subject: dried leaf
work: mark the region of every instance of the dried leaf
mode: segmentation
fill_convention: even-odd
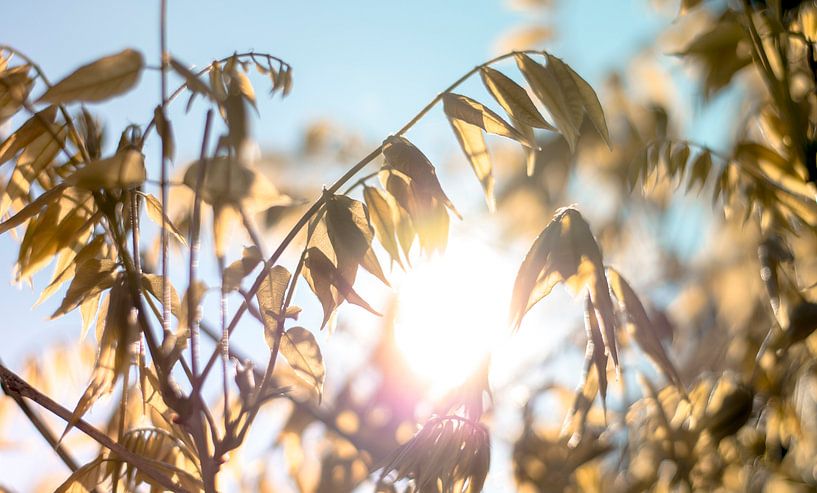
[[[238,290],[243,279],[248,275],[264,260],[260,252],[256,246],[244,247],[241,259],[232,263],[224,270],[223,277],[223,289],[228,292]]]
[[[450,123],[459,142],[462,149],[469,161],[482,186],[488,208],[492,213],[495,209],[494,188],[494,181],[490,156],[480,127],[468,123],[463,120],[453,119],[449,119]]]
[[[45,109],[35,114],[24,123],[0,145],[0,164],[7,162],[12,158],[21,150],[45,133],[48,133],[49,126],[56,128],[52,125],[56,122],[57,106],[50,106]]]
[[[320,349],[313,334],[305,328],[297,326],[286,331],[282,337],[280,351],[297,375],[315,389],[319,396],[319,401],[322,393],[325,376],[325,370]]]
[[[563,88],[569,87],[571,80],[574,85],[578,95],[579,100],[584,112],[609,148],[611,146],[609,134],[603,110],[596,94],[592,87],[571,68],[560,59],[547,53],[548,67],[554,69]],[[565,89],[565,93],[573,96],[573,92]]]
[[[607,267],[607,275],[611,290],[619,304],[620,309],[626,314],[631,330],[638,345],[659,368],[670,383],[676,386],[684,394],[685,389],[675,366],[669,358],[653,325],[648,316],[644,307],[631,287],[616,270]]]
[[[87,298],[94,296],[111,287],[115,281],[117,264],[113,260],[92,258],[77,266],[76,274],[70,285],[60,306],[52,315],[52,319],[57,318],[75,309]]]
[[[59,104],[71,102],[95,102],[105,100],[124,93],[131,89],[139,80],[144,64],[144,60],[142,54],[132,49],[126,49],[116,54],[104,57],[96,61],[79,68],[64,79],[52,86],[40,97],[39,102],[45,102],[53,104]]]
[[[30,65],[25,64],[17,66],[7,70],[0,71],[0,125],[8,119],[15,115],[24,104],[27,99],[29,94],[33,87],[34,81],[29,75]]]
[[[536,147],[535,143],[529,141],[527,137],[509,124],[497,114],[477,101],[462,95],[447,93],[442,96],[445,114],[452,120],[460,120],[481,128],[487,132],[515,140],[528,147]]]
[[[483,67],[480,72],[483,83],[494,98],[508,114],[511,118],[532,127],[556,131],[554,127],[544,119],[528,95],[527,91],[511,79],[500,72],[489,67]]]
[[[143,154],[136,149],[125,149],[117,152],[114,156],[89,163],[65,179],[67,184],[92,191],[100,189],[111,190],[135,188],[142,184],[147,178]]]
[[[187,242],[184,236],[167,216],[163,214],[161,202],[156,197],[151,194],[143,193],[139,193],[139,195],[145,198],[147,216],[153,223],[160,227],[162,224],[163,216],[169,232],[178,242],[187,247]]]
[[[399,219],[395,218],[395,209],[398,207],[393,197],[385,191],[365,185],[363,194],[376,235],[381,244],[390,256],[392,260],[397,262],[402,268],[403,266],[400,256],[397,240],[397,223]]]
[[[266,341],[270,348],[274,347],[276,335],[284,321],[285,316],[283,312],[283,306],[291,275],[284,266],[276,265],[269,270],[256,294],[257,299],[264,323],[264,333]]]
[[[536,239],[521,265],[515,281],[511,304],[511,320],[514,327],[518,328],[526,312],[540,300],[549,294],[555,284],[564,282],[577,293],[588,287],[592,302],[598,312],[601,325],[604,344],[618,369],[618,358],[616,340],[616,322],[604,268],[602,254],[587,223],[576,209],[569,207],[557,210],[553,219]]]

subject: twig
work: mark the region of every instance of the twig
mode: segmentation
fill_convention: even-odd
[[[151,478],[163,487],[175,492],[184,492],[181,486],[174,482],[144,458],[131,452],[119,444],[113,441],[105,434],[80,418],[74,426],[104,447],[108,449],[121,459],[129,463]],[[24,397],[33,401],[39,405],[67,422],[72,421],[72,413],[68,410],[34,388],[13,372],[0,363],[0,380],[6,393],[13,396]]]

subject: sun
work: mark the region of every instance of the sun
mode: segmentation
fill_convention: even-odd
[[[401,352],[414,372],[429,383],[432,396],[438,396],[463,383],[478,366],[484,357],[507,333],[507,312],[513,273],[509,271],[507,262],[497,251],[485,243],[473,238],[455,241],[453,237],[445,253],[428,259],[417,259],[407,273],[396,281],[398,306],[395,322],[395,338]]]

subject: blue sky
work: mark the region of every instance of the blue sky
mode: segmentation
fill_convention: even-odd
[[[294,89],[287,99],[263,97],[265,81],[258,80],[259,104],[262,120],[254,122],[254,135],[263,148],[295,149],[306,126],[318,118],[327,118],[375,143],[400,127],[434,96],[468,69],[493,56],[496,40],[510,29],[534,20],[527,14],[509,9],[501,0],[329,1],[170,1],[170,51],[182,62],[201,66],[236,51],[254,50],[279,55],[294,67]],[[52,80],[58,80],[79,65],[129,46],[142,50],[150,65],[158,65],[157,1],[113,2],[109,0],[26,0],[6,4],[0,22],[0,43],[18,47],[39,63]],[[671,20],[651,15],[647,0],[562,0],[550,22],[560,37],[548,48],[596,85],[610,68],[620,67]],[[72,315],[44,325],[57,300],[31,311],[36,296],[31,289],[0,281],[0,310],[7,321],[0,326],[0,357],[15,368],[26,354],[57,338],[70,340],[79,336],[78,316]],[[136,91],[94,109],[103,113],[110,128],[109,141],[115,143],[119,130],[129,123],[143,123],[149,120],[159,92],[158,73],[147,71]],[[412,130],[412,140],[434,152],[454,144],[447,124],[438,115]],[[179,163],[196,155],[202,126],[198,120],[186,119],[175,125]],[[14,262],[17,242],[6,234],[0,238],[0,272],[9,272]],[[16,459],[0,451],[0,478],[14,477]],[[35,288],[42,288],[50,275],[50,269],[35,279]],[[182,99],[172,116],[181,116]]]

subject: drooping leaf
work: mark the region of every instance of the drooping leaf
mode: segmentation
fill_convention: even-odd
[[[479,127],[458,119],[450,119],[450,123],[463,151],[468,159],[470,164],[481,184],[484,192],[487,205],[490,211],[495,211],[494,186],[494,181],[491,161],[482,131]]]
[[[315,389],[320,397],[322,393],[325,373],[321,351],[313,334],[305,328],[297,326],[287,330],[282,337],[280,351],[297,375]]]
[[[371,247],[373,232],[369,222],[368,212],[362,202],[350,198],[344,195],[333,195],[325,199],[325,206],[326,212],[324,217],[327,232],[337,259],[337,266],[339,270],[344,272],[348,269],[356,269],[360,265],[383,282],[388,285],[388,282]]]
[[[167,216],[163,214],[161,203],[158,198],[157,198],[151,194],[143,193],[139,193],[139,195],[145,198],[146,211],[149,219],[156,225],[161,227],[163,218],[163,216],[169,232],[178,242],[187,247],[187,242],[184,236]]]
[[[602,329],[603,342],[618,369],[618,359],[616,339],[616,321],[607,281],[601,252],[586,221],[575,208],[567,207],[558,210],[549,224],[536,239],[521,265],[514,284],[511,303],[511,319],[513,327],[518,328],[527,311],[550,292],[555,284],[564,283],[576,293],[581,293],[585,287],[589,290],[592,303],[597,311]]]
[[[286,195],[279,192],[264,174],[237,161],[222,156],[207,160],[205,164],[197,160],[189,166],[184,175],[183,181],[186,186],[195,192],[200,166],[206,166],[204,180],[202,184],[201,195],[202,200],[210,205],[219,204],[241,204],[243,208],[249,212],[255,212],[275,206],[284,206],[292,204],[292,199]]]
[[[99,257],[105,246],[105,237],[100,235],[95,237],[94,239],[77,252],[71,252],[72,254],[64,266],[58,263],[51,281],[47,287],[41,292],[40,296],[33,306],[37,306],[56,292],[64,283],[73,278],[78,266],[91,259]]]
[[[101,189],[108,190],[127,189],[139,186],[146,180],[147,176],[144,161],[144,155],[136,149],[125,149],[110,157],[89,163],[66,178],[66,183],[83,189],[92,191]]]
[[[71,102],[93,102],[102,101],[129,91],[139,80],[144,64],[144,60],[142,54],[132,49],[126,49],[116,54],[107,56],[79,68],[68,76],[51,87],[40,97],[38,101],[54,104],[59,104]]]
[[[621,310],[626,314],[630,328],[638,345],[660,369],[670,383],[676,386],[683,394],[685,391],[679,373],[669,358],[653,325],[644,307],[634,291],[618,272],[608,266],[607,273],[611,290]]]
[[[162,141],[162,153],[165,160],[173,161],[175,158],[175,140],[171,123],[164,113],[161,105],[158,105],[154,110],[154,120],[156,127],[156,129]]]
[[[403,268],[397,241],[397,223],[399,219],[395,217],[396,207],[398,207],[392,196],[387,192],[371,186],[365,186],[363,194],[376,235],[381,244],[390,256],[392,260],[397,262]]]
[[[86,299],[110,288],[115,281],[117,264],[113,260],[92,258],[77,266],[76,273],[59,308],[52,314],[51,318],[57,318],[75,309]]]
[[[277,333],[281,330],[281,326],[284,320],[283,306],[291,275],[284,266],[276,265],[269,269],[256,295],[257,299],[264,323],[264,333],[266,341],[270,348],[274,346]]]
[[[527,137],[508,123],[500,116],[480,103],[466,96],[452,93],[447,93],[442,96],[444,111],[450,120],[460,120],[483,129],[487,132],[515,140],[528,147],[537,147]]]
[[[511,79],[500,72],[489,67],[483,67],[480,71],[481,78],[485,86],[494,98],[503,108],[511,118],[532,127],[550,130],[556,129],[544,119],[528,95],[527,91]]]
[[[524,54],[515,54],[517,64],[539,100],[540,100],[552,117],[556,126],[569,145],[571,152],[575,149],[575,144],[578,137],[583,114],[581,104],[578,99],[578,90],[573,86],[573,99],[569,102],[559,81],[554,73]]]
[[[242,258],[232,263],[224,270],[223,277],[223,290],[230,291],[238,290],[243,279],[252,272],[263,259],[260,252],[256,246],[245,247],[242,254]]]
[[[97,490],[97,487],[103,484],[108,477],[105,460],[100,456],[79,468],[75,471],[59,486],[54,491],[54,493],[92,493]]]
[[[162,276],[160,275],[148,273],[142,273],[141,279],[141,283],[143,291],[152,295],[159,303],[163,303],[163,283]],[[180,314],[180,302],[178,292],[171,282],[169,287],[170,291],[171,311],[172,314]]]
[[[210,88],[207,84],[198,77],[183,64],[172,57],[169,61],[170,67],[180,76],[184,79],[187,89],[193,93],[203,94],[215,101],[219,100],[214,95]]]
[[[29,64],[19,65],[10,69],[0,71],[0,125],[17,113],[22,108],[30,93],[33,87],[34,81],[29,75],[31,68]]]
[[[57,110],[57,106],[50,106],[45,109],[32,116],[4,141],[0,145],[0,165],[13,158],[20,151],[42,135],[48,132],[49,124],[53,128],[56,118]]]

